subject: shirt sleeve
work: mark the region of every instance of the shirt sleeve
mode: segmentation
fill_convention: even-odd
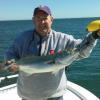
[[[5,53],[4,58],[5,61],[15,59],[16,60],[20,59],[23,55],[23,53],[26,53],[27,48],[30,42],[33,38],[32,35],[33,37],[33,30],[31,30],[23,32],[19,35],[18,35],[12,44]]]
[[[97,41],[98,40],[92,37],[94,36],[90,33],[88,33],[86,37],[83,39],[78,48],[79,48],[79,55],[80,53],[79,58],[85,58],[89,57],[93,49],[96,45]]]
[[[81,39],[76,39],[72,36],[69,36],[68,39],[68,43],[66,44],[66,48],[70,50],[67,50],[72,53],[73,51],[77,49],[79,53],[79,55],[77,59],[80,59],[89,57],[89,56],[91,53],[97,42],[97,40],[93,38],[92,34],[90,33],[88,33],[83,40]]]
[[[17,60],[15,59],[19,59],[19,52],[18,52],[20,48],[19,47],[17,42],[16,39],[13,43],[8,49],[5,53],[4,58],[5,62],[6,61],[14,59]],[[20,44],[19,43],[19,45],[20,45]]]

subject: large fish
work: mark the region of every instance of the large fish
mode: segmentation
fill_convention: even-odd
[[[68,54],[68,53],[65,49],[63,52],[52,54],[54,55],[39,56],[32,56],[34,55],[30,56],[24,57],[17,61],[16,62],[19,66],[19,72],[23,72],[28,74],[29,75],[33,74],[34,73],[43,73],[50,72],[54,73],[65,67],[66,67],[72,63],[73,61],[77,60],[77,59],[79,55],[79,54],[78,50],[75,50],[72,54]],[[6,70],[11,66],[7,66],[2,68],[6,69],[4,70]]]
[[[41,56],[30,56],[20,59],[17,63],[19,66],[19,71],[24,72],[28,74],[39,73],[43,73],[50,72],[54,73],[63,68],[68,66],[69,65],[78,58],[79,52],[75,51],[75,52],[69,55],[68,55],[67,51],[63,51],[62,53],[57,53],[53,55]]]

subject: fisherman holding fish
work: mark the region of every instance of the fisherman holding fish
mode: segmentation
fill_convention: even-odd
[[[34,24],[34,29],[32,30],[26,31],[24,32],[17,38],[16,39],[12,45],[7,51],[5,55],[5,59],[6,65],[9,65],[9,71],[14,72],[18,71],[19,69],[19,75],[17,83],[18,94],[22,99],[23,100],[63,100],[63,94],[65,93],[65,89],[67,89],[67,80],[65,72],[65,67],[63,67],[55,72],[56,73],[52,73],[51,71],[38,72],[31,73],[31,75],[23,71],[20,71],[20,64],[19,66],[16,62],[21,59],[28,56],[33,55],[37,57],[41,57],[40,61],[42,58],[43,57],[49,57],[46,55],[51,55],[50,57],[56,55],[54,54],[58,54],[60,55],[64,50],[70,55],[71,53],[71,56],[74,52],[78,52],[73,61],[78,59],[87,58],[90,54],[92,50],[95,46],[98,38],[100,37],[100,33],[99,29],[89,32],[89,34],[83,39],[76,39],[71,35],[60,32],[57,32],[51,28],[53,21],[53,17],[50,8],[46,6],[39,6],[34,9],[32,20]],[[50,62],[49,61],[50,66],[55,65],[56,66],[54,59]],[[38,64],[40,68],[42,66],[42,62],[41,65]],[[60,63],[63,64],[63,62]]]

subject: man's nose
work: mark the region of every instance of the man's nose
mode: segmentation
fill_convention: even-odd
[[[42,19],[41,22],[43,25],[45,22],[45,20]]]

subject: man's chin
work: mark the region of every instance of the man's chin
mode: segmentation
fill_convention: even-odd
[[[44,29],[37,32],[42,36],[45,36],[49,33],[47,29]]]

